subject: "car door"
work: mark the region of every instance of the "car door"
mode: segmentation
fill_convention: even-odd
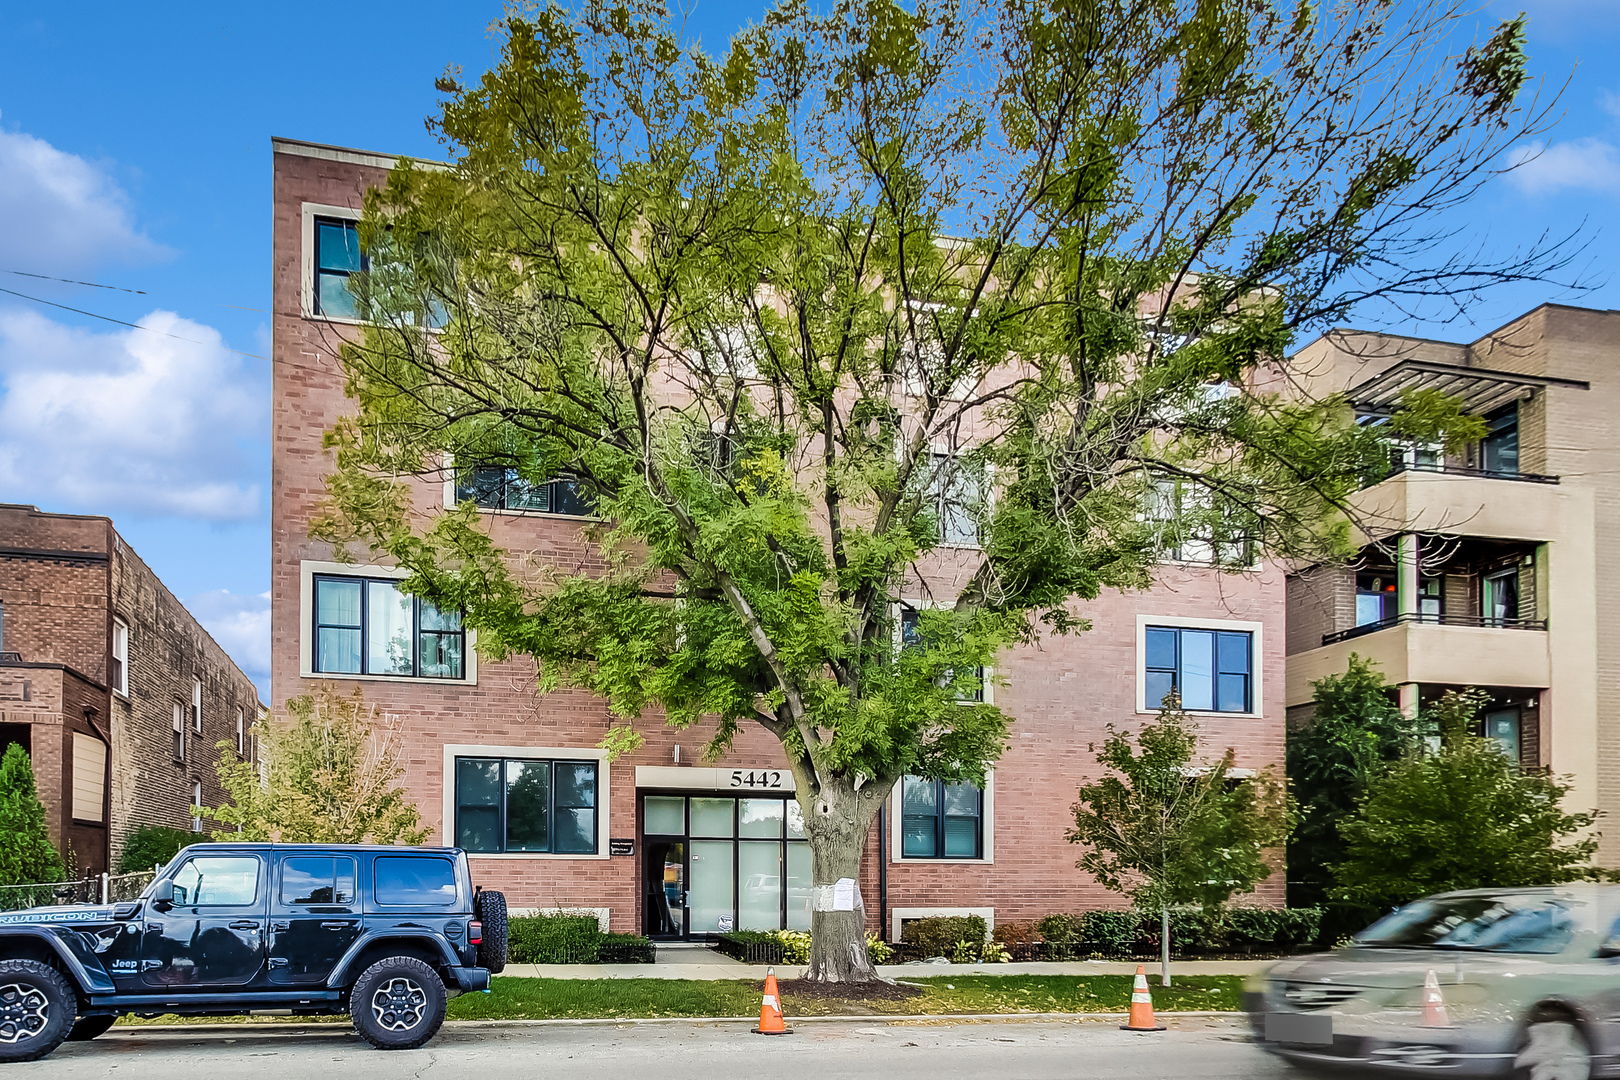
[[[361,915],[356,892],[356,863],[354,857],[311,854],[288,854],[279,858],[277,888],[273,903],[268,961],[269,981],[281,985],[318,985],[324,983],[333,968],[361,932]]]
[[[173,874],[174,898],[170,904],[146,904],[141,949],[141,983],[151,987],[198,990],[241,985],[252,981],[264,966],[268,874],[264,858],[256,854],[227,852],[191,855]]]

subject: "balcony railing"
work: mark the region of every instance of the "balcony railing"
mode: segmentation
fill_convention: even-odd
[[[1411,623],[1505,629],[1544,631],[1548,628],[1546,619],[1524,618],[1495,618],[1474,615],[1407,613],[1378,621],[1356,626],[1349,629],[1323,635],[1322,644],[1326,646],[1380,631],[1397,625]]]
[[[1560,476],[1510,471],[1485,469],[1451,465],[1443,463],[1423,463],[1394,461],[1389,473],[1377,478],[1367,478],[1367,487],[1404,472],[1442,473],[1452,475],[1491,479],[1497,479],[1555,485],[1560,483]]]

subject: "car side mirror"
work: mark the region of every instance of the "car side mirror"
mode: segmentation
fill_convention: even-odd
[[[174,897],[174,885],[172,879],[163,879],[154,883],[149,898],[155,907],[162,909],[172,906]]]

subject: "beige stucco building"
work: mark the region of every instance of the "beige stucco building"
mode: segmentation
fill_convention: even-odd
[[[1544,305],[1471,343],[1459,344],[1356,331],[1335,331],[1309,344],[1293,359],[1312,391],[1345,391],[1362,422],[1377,423],[1406,389],[1438,388],[1486,421],[1488,435],[1459,455],[1424,446],[1395,447],[1392,474],[1362,490],[1355,499],[1359,557],[1349,567],[1299,567],[1288,579],[1286,697],[1291,721],[1309,715],[1313,680],[1345,670],[1351,652],[1376,660],[1409,709],[1454,687],[1477,686],[1491,691],[1480,729],[1525,763],[1572,778],[1571,807],[1620,811],[1620,578],[1608,570],[1620,552],[1620,312]],[[1620,854],[1620,829],[1609,829],[1598,859],[1610,865]]]

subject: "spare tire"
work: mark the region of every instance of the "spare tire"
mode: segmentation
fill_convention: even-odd
[[[482,925],[482,939],[477,949],[478,964],[493,974],[499,973],[506,967],[508,950],[508,921],[507,908],[504,892],[483,890],[476,895],[474,906],[475,915]]]

